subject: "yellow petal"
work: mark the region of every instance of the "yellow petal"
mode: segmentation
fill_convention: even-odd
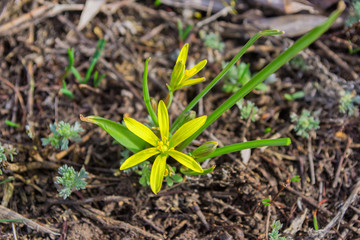
[[[176,63],[180,61],[182,61],[185,66],[186,64],[186,63],[188,52],[189,45],[187,42],[182,48],[177,59]]]
[[[165,154],[159,154],[161,155],[157,156],[152,166],[152,168],[150,178],[150,185],[152,190],[156,195],[161,189],[162,183],[166,166],[166,158],[169,156]]]
[[[201,70],[204,68],[207,63],[207,59],[203,60],[190,69],[185,72],[185,79],[186,79],[190,78],[196,74]]]
[[[189,79],[183,82],[181,86],[181,87],[190,86],[204,81],[206,79],[203,77],[201,78]]]
[[[188,138],[193,134],[200,128],[203,126],[206,121],[207,117],[208,116],[201,116],[186,123],[181,126],[174,134],[170,139],[169,146],[171,148],[176,146]]]
[[[168,140],[169,134],[169,118],[167,108],[164,102],[162,100],[159,102],[158,109],[158,114],[159,126],[161,138],[163,142]]]
[[[204,171],[198,163],[191,157],[181,152],[175,150],[171,150],[168,152],[171,157],[172,157],[180,163],[186,167],[196,172],[201,173]]]
[[[155,155],[160,153],[160,151],[156,148],[148,148],[146,149],[141,151],[133,155],[127,159],[126,158],[125,162],[121,165],[120,170],[123,170],[134,166],[142,162]]]
[[[182,80],[185,73],[185,66],[183,62],[182,61],[178,61],[175,66],[171,75],[170,86],[172,91],[175,91],[177,86],[180,85],[181,81]]]
[[[127,128],[136,135],[153,146],[156,146],[159,140],[157,136],[147,127],[136,120],[131,118],[124,118],[125,123]]]

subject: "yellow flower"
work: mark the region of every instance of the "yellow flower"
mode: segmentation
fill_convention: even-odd
[[[174,92],[176,90],[186,86],[190,86],[201,82],[205,80],[205,78],[204,77],[200,78],[191,78],[197,73],[204,68],[207,63],[207,60],[203,60],[190,69],[185,69],[186,62],[188,53],[189,44],[185,44],[181,50],[178,57],[172,73],[171,78],[169,89]]]
[[[199,117],[184,124],[169,138],[169,118],[167,109],[164,102],[160,100],[158,107],[158,118],[159,122],[160,138],[155,135],[149,128],[134,119],[128,117],[124,118],[125,123],[128,129],[136,135],[148,143],[153,146],[136,153],[130,157],[121,165],[120,170],[123,170],[134,166],[156,155],[157,155],[153,164],[150,177],[150,184],[152,191],[156,194],[160,191],[165,173],[167,156],[170,156],[186,167],[196,172],[202,173],[204,171],[198,163],[192,157],[174,149],[175,147],[188,138],[200,128],[205,122],[207,117],[205,116]]]

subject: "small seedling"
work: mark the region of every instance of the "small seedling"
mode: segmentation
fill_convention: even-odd
[[[68,89],[67,88],[65,80],[63,80],[63,86],[60,90],[60,92],[66,96],[71,99],[74,99],[74,96],[72,92]]]
[[[225,45],[225,44],[222,40],[219,34],[215,33],[208,33],[208,34],[205,32],[200,32],[200,37],[204,40],[204,44],[205,46],[210,48],[216,50],[222,51],[224,49]]]
[[[289,93],[284,94],[284,98],[289,101],[293,101],[297,99],[302,98],[305,96],[305,92],[303,91],[300,91],[296,92],[292,94],[287,94]]]
[[[281,234],[280,236],[279,231],[282,227],[283,226],[280,221],[276,220],[277,221],[273,221],[272,225],[271,223],[272,232],[269,234],[270,240],[286,240],[286,237],[281,237]]]
[[[81,127],[79,122],[74,122],[76,123],[72,126],[68,123],[62,121],[58,124],[54,123],[49,125],[52,133],[52,135],[47,138],[43,138],[41,139],[43,147],[49,144],[50,144],[56,148],[62,150],[67,150],[68,148],[69,140],[76,142],[80,141],[81,139],[80,135],[77,133],[84,131]]]
[[[2,164],[2,162],[7,162],[9,157],[12,163],[13,161],[13,156],[16,155],[17,155],[16,149],[14,148],[10,145],[2,146],[1,142],[0,145],[0,164]],[[0,175],[4,174],[3,173],[1,169],[0,170]]]
[[[355,91],[351,93],[350,92],[346,92],[341,98],[339,102],[339,112],[343,114],[347,114],[349,116],[354,116],[356,107],[355,108],[355,104],[360,104],[360,95],[356,95],[356,93]]]
[[[313,116],[312,115],[310,111],[306,110],[302,110],[302,112],[300,116],[298,116],[294,113],[292,113],[290,117],[292,122],[296,123],[295,127],[294,128],[296,132],[296,135],[299,136],[306,138],[310,137],[309,136],[309,132],[319,129],[319,120],[318,120]]]
[[[70,196],[70,194],[74,191],[80,190],[81,189],[85,189],[86,184],[87,184],[83,179],[89,178],[88,177],[88,173],[82,168],[79,172],[75,171],[73,167],[68,167],[66,164],[64,165],[58,169],[58,173],[62,176],[60,177],[56,177],[55,185],[56,184],[64,186],[63,187],[63,188],[58,190],[59,192],[59,196],[64,198],[65,199]]]
[[[222,90],[226,93],[233,93],[237,91],[248,82],[252,79],[251,78],[250,65],[243,62],[240,62],[240,64],[234,65],[230,68],[227,74],[225,75],[224,80],[224,84],[222,88]],[[267,86],[263,83],[258,84],[255,89],[263,91],[267,91]],[[225,68],[228,64],[227,62],[222,62],[222,67]]]
[[[9,120],[7,120],[6,119],[5,124],[11,127],[20,128],[20,124],[15,123]]]
[[[192,24],[188,25],[184,30],[183,25],[183,24],[181,20],[179,19],[177,22],[178,31],[179,41],[183,43],[189,35],[192,29],[193,29],[193,25]]]
[[[258,109],[253,102],[249,101],[244,101],[243,99],[236,103],[236,104],[240,110],[240,113],[241,119],[246,120],[250,118],[251,116],[251,121],[254,122],[256,121]]]
[[[87,84],[90,79],[93,72],[95,66],[100,57],[101,53],[103,50],[105,46],[106,41],[104,39],[100,39],[97,44],[96,50],[93,56],[92,60],[84,78],[81,75],[74,65],[74,49],[69,49],[67,50],[68,54],[68,65],[65,69],[65,72],[62,77],[62,82],[63,86],[61,90],[59,91],[62,93],[66,96],[72,99],[73,99],[73,93],[69,90],[67,89],[65,79],[72,73],[80,84]],[[93,85],[96,89],[100,83],[104,78],[106,74],[99,75],[97,71],[93,74]]]

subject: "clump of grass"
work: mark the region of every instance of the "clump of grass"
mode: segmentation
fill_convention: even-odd
[[[76,123],[72,126],[68,123],[61,121],[58,125],[55,121],[54,123],[49,125],[50,129],[52,133],[48,138],[43,138],[41,139],[43,147],[49,144],[50,144],[56,148],[62,150],[67,150],[68,148],[69,140],[71,140],[77,142],[81,140],[79,133],[80,132],[84,131],[81,127],[79,122],[74,122]]]

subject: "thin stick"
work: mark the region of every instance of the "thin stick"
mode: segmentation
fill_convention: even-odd
[[[313,186],[316,182],[314,167],[313,157],[314,158],[312,147],[311,138],[309,135],[308,142],[308,153],[309,163],[311,178],[311,184],[313,184]]]

